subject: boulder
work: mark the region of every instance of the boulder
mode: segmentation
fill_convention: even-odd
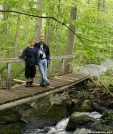
[[[50,97],[49,100],[51,104],[51,106],[54,105],[61,105],[62,103],[62,98],[57,94],[53,95],[55,94],[53,94],[48,97]]]
[[[93,110],[91,106],[89,105],[85,106],[82,106],[76,110],[79,112],[92,112]]]
[[[108,69],[112,67],[113,67],[113,59],[106,59],[106,60],[101,62],[101,65],[107,68]]]
[[[20,120],[21,116],[18,111],[18,109],[14,108],[10,109],[8,109],[6,110],[0,111],[0,134],[20,134]]]
[[[96,119],[93,118],[85,113],[78,112],[74,112],[71,116],[68,123],[66,127],[66,131],[74,131],[76,128],[86,126],[88,128],[89,128],[91,123],[95,122]]]
[[[77,128],[73,134],[89,134],[87,133],[91,131],[92,130],[83,128],[81,129]]]
[[[96,123],[91,124],[91,129],[95,131],[99,131],[110,132],[110,133],[113,132],[113,122],[109,122],[108,124],[103,123],[99,121],[94,122]]]
[[[0,125],[10,123],[8,124],[14,123],[20,121],[21,115],[18,111],[17,109],[11,108],[13,109],[9,109],[1,111],[0,112]]]
[[[82,105],[83,106],[87,106],[87,105],[91,106],[91,101],[89,100],[85,100]]]
[[[19,126],[21,126],[19,122],[18,123],[8,124],[4,125],[0,125],[0,134],[20,134],[20,131],[21,127]]]
[[[92,76],[97,76],[103,72],[104,72],[108,69],[102,65],[88,64],[85,66],[81,66],[77,67],[77,70],[80,72],[90,74]]]
[[[106,108],[102,107],[96,103],[94,102],[92,102],[92,106],[93,110],[99,112],[100,113],[102,113],[106,110],[104,109]]]
[[[39,128],[43,129],[44,125],[46,127],[52,126],[57,124],[56,123],[60,120],[64,118],[66,118],[67,114],[67,110],[65,105],[64,104],[58,105],[47,106],[40,108],[25,109],[27,110],[23,112],[26,114],[23,118],[24,118],[24,120],[28,123],[25,125],[26,129],[32,129]]]
[[[112,109],[113,109],[113,102],[112,102],[107,106]]]
[[[91,106],[91,101],[89,100],[85,100],[80,108],[77,109],[78,112],[92,112],[93,110]]]
[[[113,121],[113,112],[106,112],[101,116],[101,120],[106,121],[104,122]]]

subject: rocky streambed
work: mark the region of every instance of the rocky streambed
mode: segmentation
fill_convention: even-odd
[[[113,100],[112,91],[109,93],[106,88],[102,85],[94,82],[92,79],[88,79],[76,85],[75,85],[69,89],[66,89],[62,92],[61,92],[47,96],[31,102],[11,109],[5,110],[0,112],[0,134],[23,134],[29,129],[35,130],[37,128],[42,130],[43,128],[43,133],[48,134],[57,134],[56,132],[52,133],[49,133],[50,126],[54,126],[60,121],[64,118],[68,118],[67,123],[65,127],[65,133],[60,133],[63,134],[68,134],[69,132],[73,132],[74,134],[78,134],[79,129],[83,131],[87,134],[89,130],[91,131],[102,132],[106,132],[113,133]],[[96,115],[96,112],[99,112],[98,116],[94,119],[94,115]],[[37,133],[35,134],[41,134],[41,132]]]

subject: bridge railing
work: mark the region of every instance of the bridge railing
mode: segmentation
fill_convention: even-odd
[[[67,64],[70,64],[70,67],[69,72],[73,72],[74,60],[75,56],[73,55],[67,55],[65,56],[52,56],[49,61],[48,64],[47,76],[49,77],[49,78],[54,76],[61,75],[65,74],[65,68]],[[0,81],[1,79],[1,75],[5,69],[6,71],[5,87],[3,88],[10,89],[10,82],[13,80],[23,72],[24,72],[25,68],[26,67],[22,67],[21,70],[17,70],[17,73],[11,77],[11,73],[12,71],[11,67],[12,63],[19,63],[23,62],[24,63],[25,61],[21,59],[13,58],[9,58],[5,59],[0,59],[0,64],[5,64],[2,68],[1,70],[0,68]],[[37,73],[36,76],[37,77],[41,76],[39,74],[41,73]],[[68,58],[68,63],[67,61]],[[38,70],[38,68],[36,69]],[[40,71],[36,71],[38,72]]]

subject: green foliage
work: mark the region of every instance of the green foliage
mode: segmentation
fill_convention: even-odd
[[[88,96],[86,92],[83,92],[81,96],[81,98],[83,101],[87,99]]]
[[[113,31],[113,25],[111,20],[113,19],[113,13],[111,3],[112,0],[106,1],[105,6],[106,11],[104,13],[103,10],[103,3],[101,3],[100,8],[102,10],[98,10],[98,4],[96,0],[89,1],[89,4],[87,1],[81,0],[77,1],[71,0],[60,1],[56,0],[43,0],[43,4],[41,9],[36,8],[37,1],[35,0],[24,0],[20,1],[16,0],[9,0],[6,2],[6,0],[2,0],[0,3],[2,7],[6,3],[8,10],[20,11],[22,12],[40,16],[40,12],[42,12],[42,15],[45,16],[55,17],[59,21],[69,26],[69,24],[73,24],[76,28],[76,32],[82,40],[83,44],[80,39],[76,37],[74,45],[73,54],[76,54],[76,56],[78,60],[77,62],[86,64],[87,63],[98,63],[104,59],[106,58],[110,58],[112,57],[113,49],[112,43],[113,43],[112,39]],[[2,51],[0,53],[1,57],[13,57],[14,47],[14,43],[17,29],[18,30],[20,31],[18,38],[17,47],[17,55],[19,56],[24,48],[28,46],[28,42],[30,38],[35,38],[35,23],[38,18],[34,18],[29,16],[21,15],[21,20],[19,30],[17,26],[18,14],[12,13],[5,13],[5,15],[8,17],[4,18],[0,18],[0,26],[1,24],[0,31],[0,39],[1,47]],[[51,55],[64,55],[67,42],[68,33],[68,29],[64,26],[63,26],[54,20],[50,19],[43,19],[42,28],[42,35],[44,35],[49,32],[50,36],[50,37],[45,38],[47,39],[45,40],[50,47],[51,53]],[[77,15],[76,20],[71,21],[70,18],[70,11],[71,7],[77,7]],[[4,13],[0,13],[3,17]],[[4,28],[4,27],[5,26],[6,28],[6,32]],[[25,29],[26,26],[26,31]]]
[[[12,123],[14,124],[10,124],[6,126],[7,125],[0,126],[0,133],[3,134],[20,134],[20,131],[21,127],[20,123]]]
[[[98,80],[108,87],[109,89],[110,87],[108,86],[113,85],[112,82],[113,84],[113,77],[111,73],[111,70],[113,69],[110,69],[108,70],[104,73],[103,73],[100,75]]]
[[[101,118],[102,123],[103,122],[106,122],[113,121],[113,113],[107,113],[107,112],[103,114]]]
[[[12,109],[9,110],[8,108],[8,110],[0,111],[0,123],[7,123],[5,124],[9,123],[13,123],[16,122],[20,120],[21,116],[16,110],[17,109],[12,108]]]

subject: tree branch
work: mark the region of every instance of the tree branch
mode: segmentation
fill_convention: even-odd
[[[50,17],[50,16],[38,16],[38,15],[34,15],[34,14],[28,14],[28,13],[19,12],[19,11],[13,11],[13,10],[0,10],[0,12],[10,12],[11,13],[12,12],[12,13],[16,13],[16,14],[22,14],[22,15],[30,16],[30,17],[36,17],[37,18],[38,17],[38,18],[52,19],[63,25],[68,28],[69,30],[71,30],[83,44],[86,45],[83,40],[81,39],[82,37],[79,36],[79,35],[74,32],[72,29],[70,29],[70,27],[68,27],[66,24],[63,23],[63,22],[60,22],[60,21],[53,17]],[[92,40],[89,40],[89,41],[92,41]],[[86,39],[87,41],[88,39]],[[93,41],[93,42],[95,42]],[[84,38],[85,39],[85,38]]]

